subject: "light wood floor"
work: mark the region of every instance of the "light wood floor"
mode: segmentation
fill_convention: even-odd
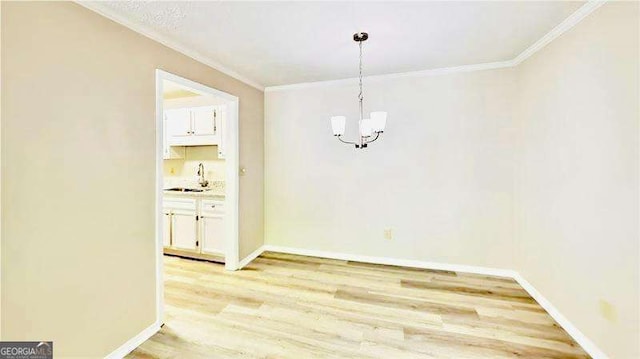
[[[588,356],[516,282],[510,279],[452,272],[395,267],[272,253],[265,253],[240,272],[224,272],[223,265],[165,256],[165,327],[131,354],[129,358],[388,358],[588,358]]]

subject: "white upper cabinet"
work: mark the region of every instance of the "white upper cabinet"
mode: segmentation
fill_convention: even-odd
[[[172,131],[172,133],[178,132],[181,129],[171,128],[170,129],[169,124],[168,117],[171,116],[173,120],[170,124],[174,125],[180,122],[174,119],[181,114],[179,113],[173,113],[165,111],[163,121],[163,126],[164,130],[163,137],[163,159],[176,159],[185,157],[185,147],[171,147],[168,141],[169,137],[169,132]]]
[[[166,132],[169,138],[170,139],[177,136],[189,136],[191,133],[191,114],[189,109],[172,109],[165,111],[165,115],[167,122]]]
[[[214,107],[210,107],[197,107],[191,109],[192,119],[192,124],[193,134],[200,136],[217,135],[217,128],[218,114],[219,110]]]
[[[220,145],[222,136],[221,125],[224,106],[201,106],[196,107],[173,109],[169,109],[165,111],[165,116],[167,120],[166,132],[167,134],[167,141],[169,146],[190,146],[213,145]]]
[[[217,115],[216,130],[218,138],[218,159],[224,159],[225,157],[226,131],[225,133],[226,120],[228,115],[226,106],[220,106]]]

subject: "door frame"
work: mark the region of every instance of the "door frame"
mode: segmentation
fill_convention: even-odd
[[[156,191],[155,200],[156,222],[155,236],[156,266],[156,292],[157,320],[162,324],[164,300],[163,267],[163,219],[162,215],[163,187],[163,141],[164,137],[163,112],[163,81],[168,80],[187,87],[194,92],[203,95],[212,95],[225,100],[228,110],[224,128],[225,158],[225,247],[225,269],[232,271],[239,269],[239,98],[230,94],[157,68],[155,73],[156,87]]]

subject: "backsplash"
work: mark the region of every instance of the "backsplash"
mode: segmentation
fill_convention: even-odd
[[[222,182],[222,186],[224,186],[225,174],[225,160],[217,158],[217,146],[192,146],[186,147],[184,159],[169,159],[163,160],[164,188],[175,187],[198,187],[198,164],[202,163],[205,170],[205,179],[210,182],[210,187],[214,183],[218,183]]]

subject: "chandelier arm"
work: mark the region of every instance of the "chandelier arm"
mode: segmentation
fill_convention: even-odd
[[[341,135],[337,135],[339,136],[334,136],[338,138],[338,140],[344,143],[349,144],[356,145],[359,143],[348,141],[346,141],[341,138]]]
[[[376,132],[376,136],[371,140],[365,142],[366,144],[371,143],[375,141],[379,138],[380,134],[380,132]]]

